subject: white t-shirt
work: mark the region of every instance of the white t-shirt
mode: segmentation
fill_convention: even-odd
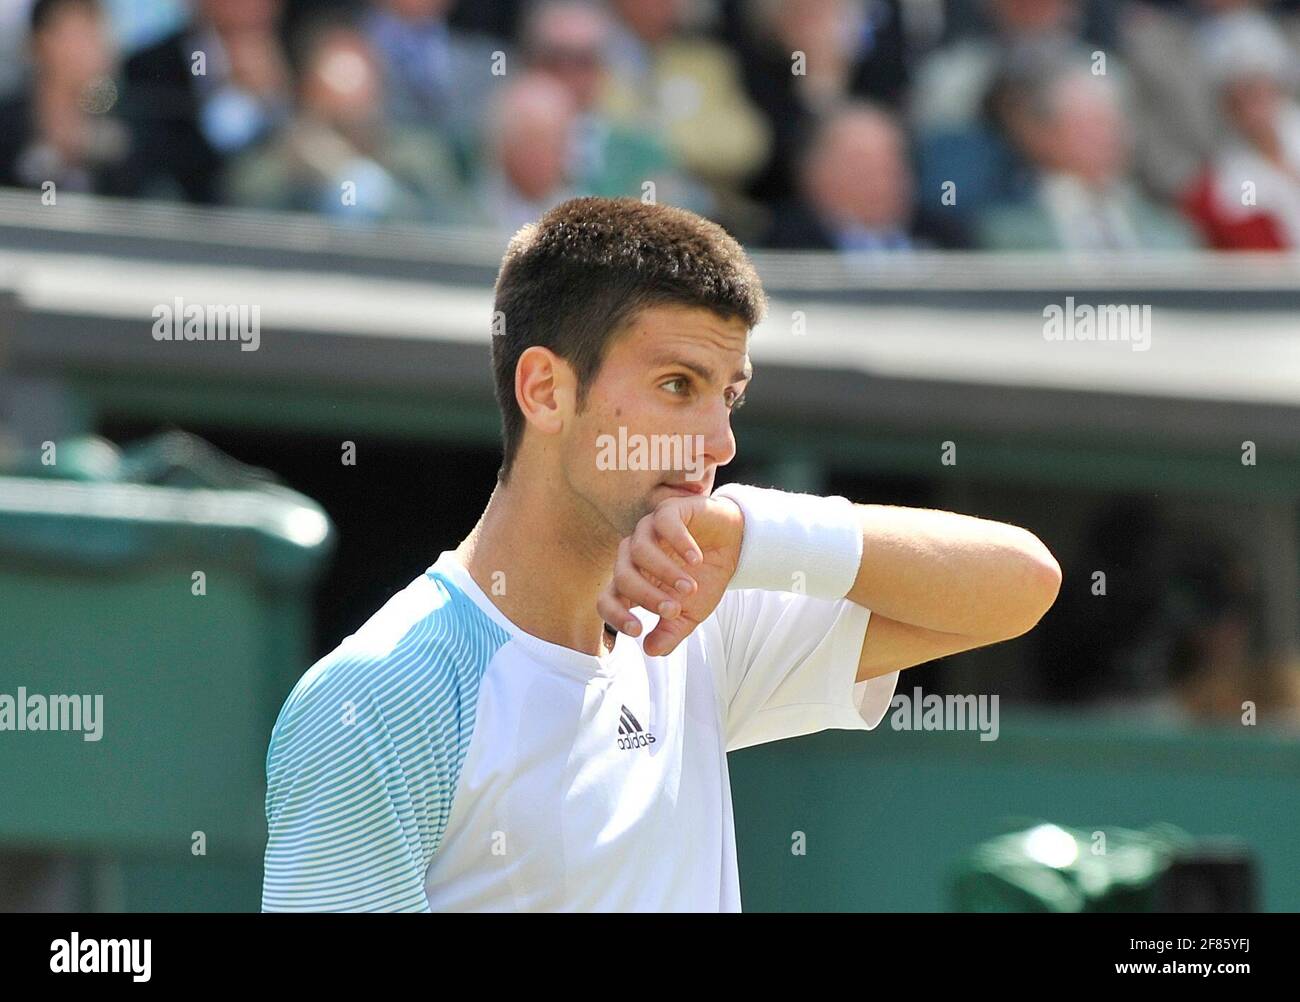
[[[741,908],[727,751],[831,728],[872,730],[888,709],[899,673],[854,682],[870,611],[847,600],[828,601],[791,593],[729,590],[715,610],[670,656],[650,657],[640,647],[658,617],[639,609],[641,637],[619,635],[610,654],[592,656],[533,637],[508,621],[449,550],[425,573],[387,602],[363,627],[305,673],[286,700],[273,730],[267,757],[267,843],[262,906],[264,911],[737,911]]]

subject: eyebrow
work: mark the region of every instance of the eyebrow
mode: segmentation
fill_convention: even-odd
[[[706,366],[674,356],[666,355],[658,355],[651,360],[651,366],[661,366],[674,365],[682,367],[694,373],[702,379],[710,383],[714,382],[714,372]],[[752,377],[752,364],[746,359],[745,367],[732,375],[730,382],[736,382],[749,381]]]

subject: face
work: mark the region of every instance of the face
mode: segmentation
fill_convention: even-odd
[[[390,0],[386,5],[396,16],[406,19],[417,20],[431,18],[440,18],[444,16],[450,4],[449,0]]]
[[[500,112],[501,128],[498,155],[501,169],[516,190],[529,199],[542,200],[565,183],[568,167],[572,159],[571,140],[575,110],[570,96],[563,87],[546,77],[536,76],[519,83],[507,97]]]
[[[812,202],[828,217],[872,228],[886,228],[904,225],[910,215],[913,192],[906,152],[900,131],[886,119],[873,115],[853,115],[832,126],[810,168],[807,181]]]
[[[747,354],[748,330],[740,318],[725,319],[706,309],[679,306],[655,306],[641,310],[624,333],[613,341],[589,390],[583,412],[573,414],[562,445],[563,469],[569,489],[603,517],[618,538],[630,534],[639,519],[668,497],[711,493],[717,468],[731,461],[737,450],[731,427],[732,410],[747,387],[751,369]]]
[[[535,57],[538,68],[550,74],[567,88],[579,109],[588,110],[597,104],[604,81],[604,64],[603,53],[606,42],[605,23],[597,10],[574,6],[555,8],[537,28],[536,50]]]
[[[659,43],[672,34],[677,18],[678,0],[616,0],[615,8],[619,16],[627,26],[644,42],[651,45]]]
[[[67,7],[57,13],[51,20],[32,40],[34,61],[49,78],[65,81],[74,86],[84,87],[111,72],[113,63],[112,47],[104,20],[95,13],[79,7]]]
[[[1062,86],[1060,110],[1053,128],[1051,145],[1062,168],[1096,184],[1102,184],[1122,174],[1126,169],[1128,158],[1127,126],[1109,92],[1089,78],[1080,76]]]
[[[1030,33],[1054,30],[1068,20],[1075,12],[1075,3],[1064,0],[995,0],[991,5],[991,12],[994,18],[1006,31],[1014,33]]]
[[[843,0],[785,0],[776,7],[773,16],[778,39],[789,49],[821,52],[847,49],[855,35],[853,6]],[[860,38],[861,29],[857,33]]]
[[[313,55],[303,83],[303,104],[306,109],[323,119],[343,126],[364,124],[374,120],[380,105],[380,77],[374,65],[372,56],[362,37],[349,30],[331,34]]]
[[[280,12],[280,0],[206,0],[202,7],[204,14],[211,25],[219,31],[226,32],[269,30],[273,28]]]

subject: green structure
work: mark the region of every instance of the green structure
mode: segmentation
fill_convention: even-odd
[[[320,508],[308,499],[248,476],[195,446],[174,463],[168,454],[194,441],[171,437],[119,457],[102,442],[57,443],[27,465],[45,476],[0,476],[0,667],[0,708],[10,696],[19,719],[0,733],[0,850],[75,858],[83,867],[80,907],[108,910],[246,910],[257,907],[264,842],[264,755],[271,726],[286,691],[307,661],[310,584],[330,544],[331,526]]]

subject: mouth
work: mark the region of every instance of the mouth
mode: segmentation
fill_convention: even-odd
[[[659,486],[688,495],[693,496],[704,496],[707,492],[706,487],[703,481],[687,481],[683,482],[665,482]]]

